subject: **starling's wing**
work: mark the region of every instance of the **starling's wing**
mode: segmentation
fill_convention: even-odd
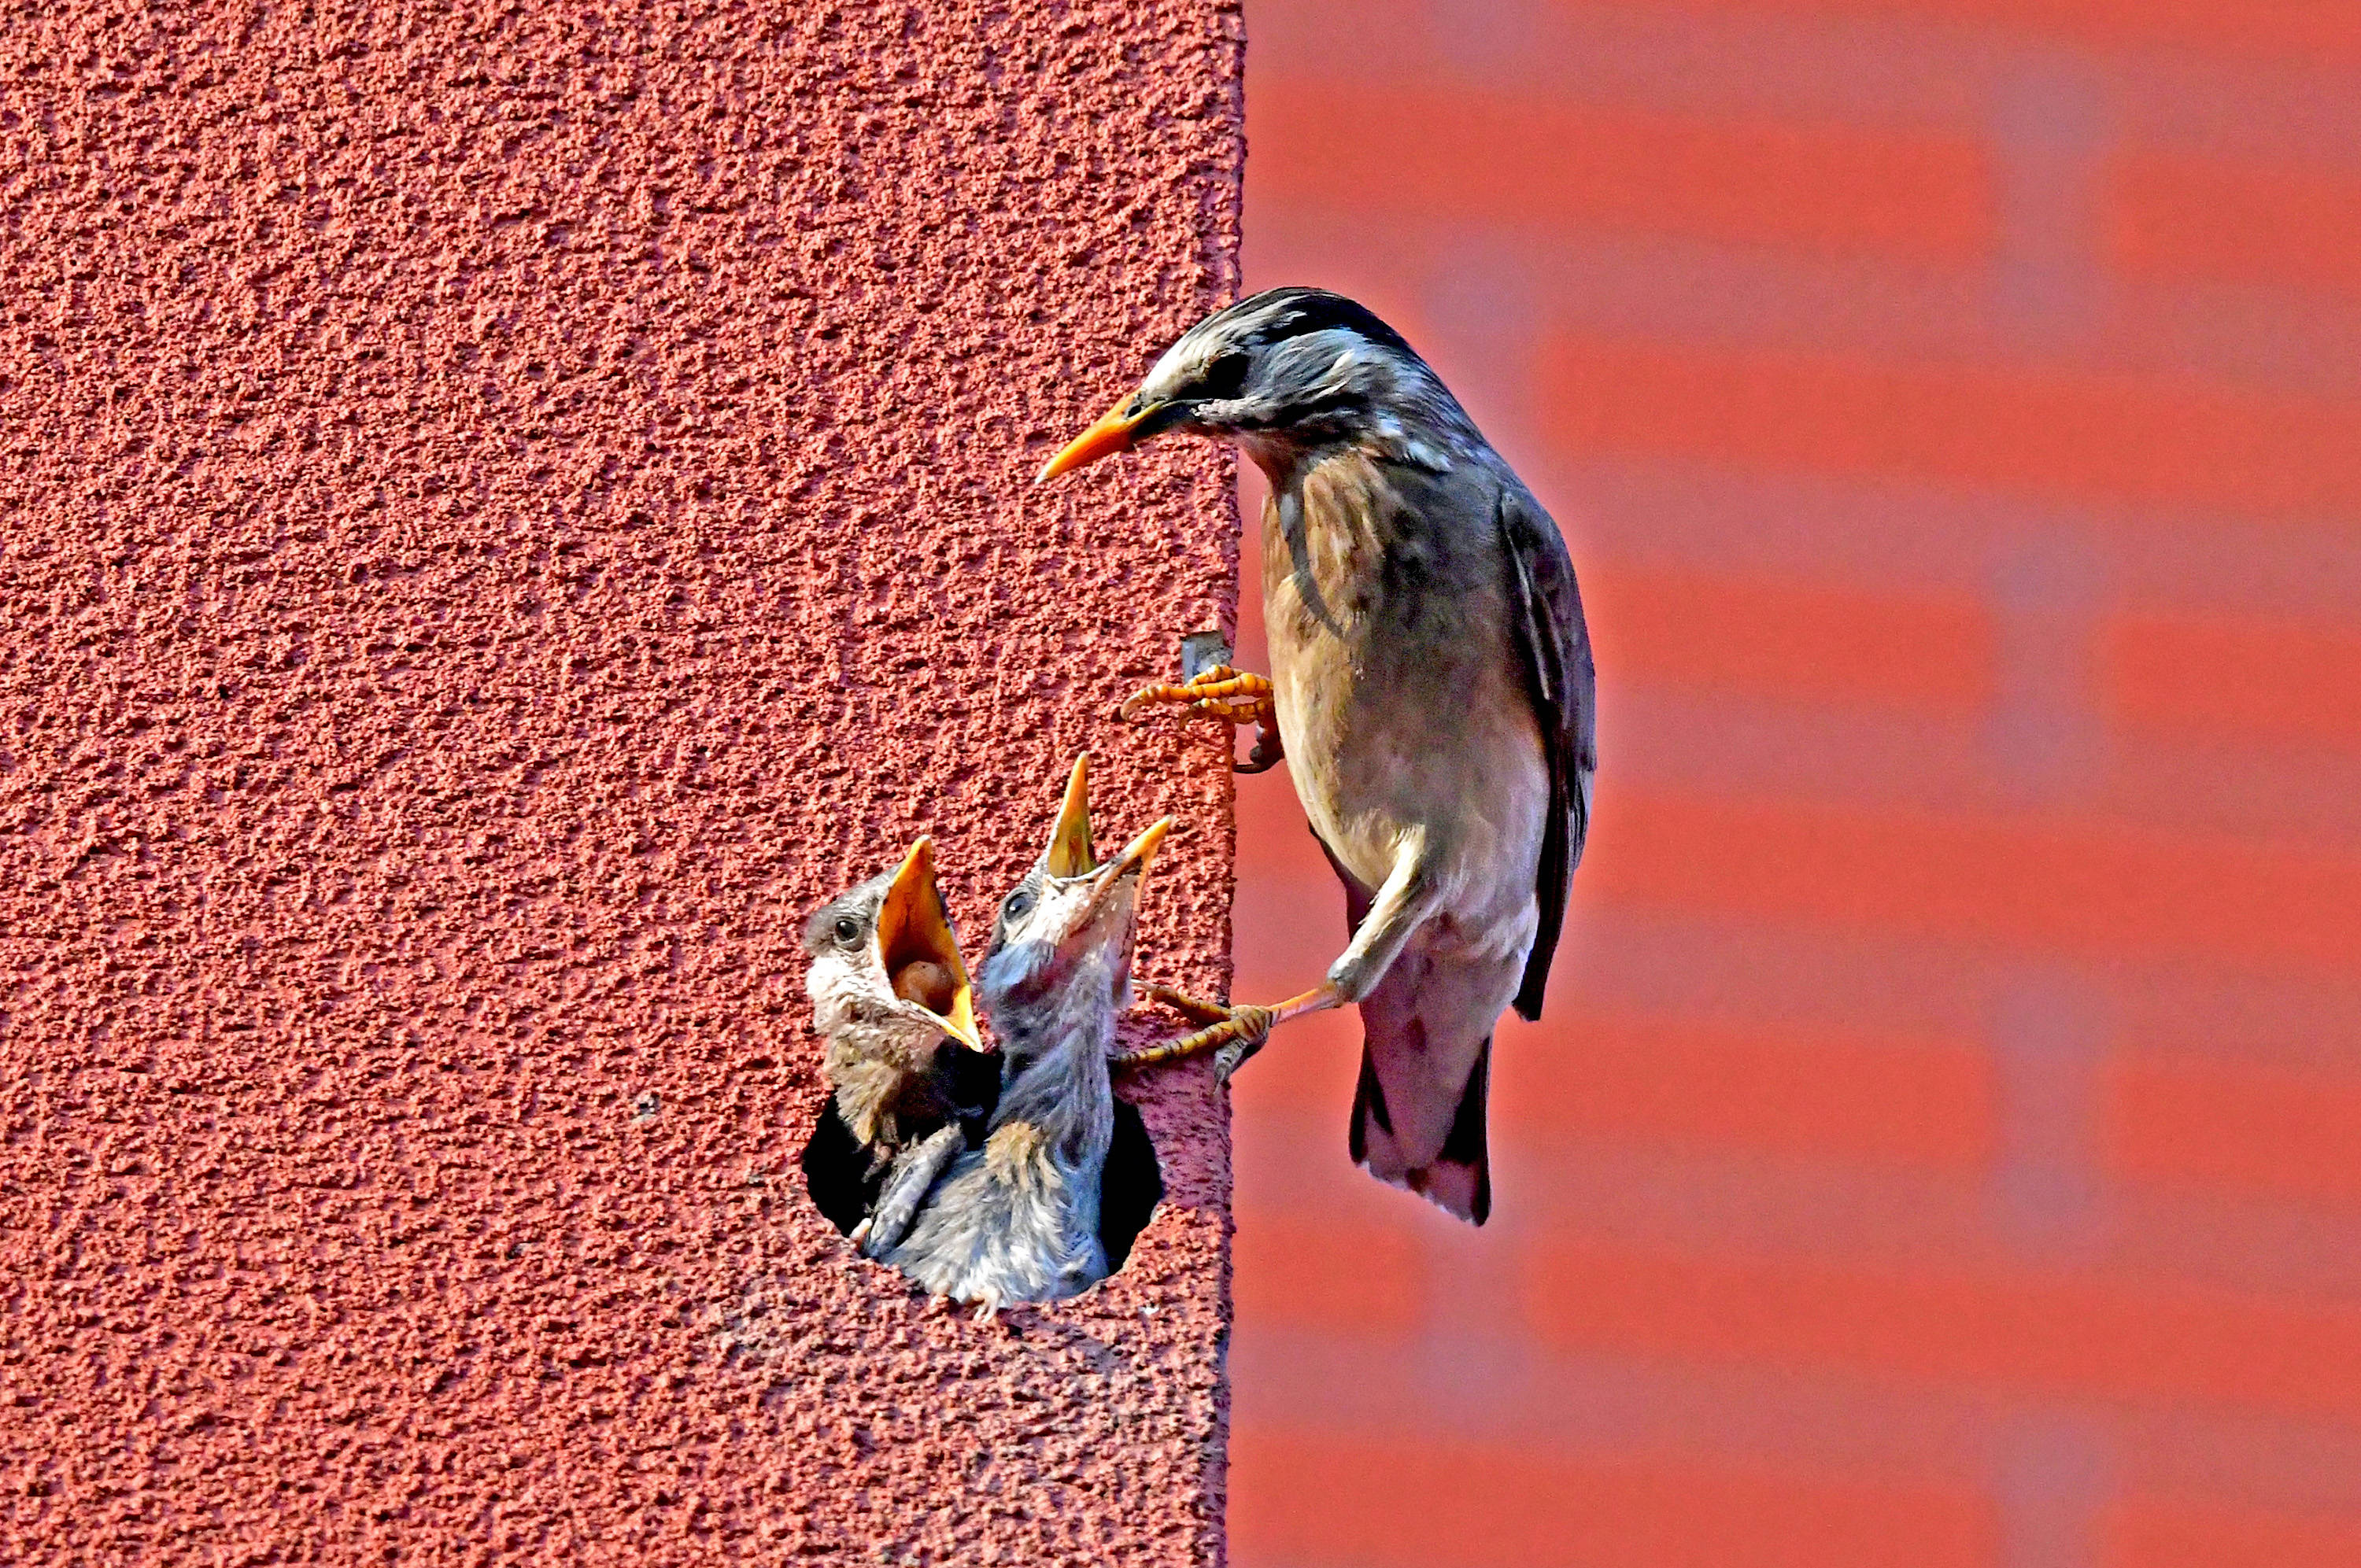
[[[957,1121],[939,1127],[923,1140],[899,1152],[869,1217],[870,1229],[861,1245],[864,1255],[881,1259],[900,1245],[937,1181],[965,1147],[965,1134]]]
[[[1581,859],[1587,835],[1596,767],[1594,664],[1574,567],[1555,523],[1520,484],[1503,487],[1495,513],[1505,561],[1511,624],[1545,752],[1551,797],[1538,879],[1539,925],[1514,1005],[1522,1018],[1537,1019],[1565,913],[1572,873]]]

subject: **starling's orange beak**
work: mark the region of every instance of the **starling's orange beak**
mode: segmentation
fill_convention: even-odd
[[[922,836],[912,847],[890,883],[878,916],[876,935],[879,954],[896,995],[925,1008],[938,1018],[945,1033],[969,1049],[984,1050],[975,1025],[972,982],[962,960],[937,882],[932,839]]]
[[[1088,779],[1087,754],[1076,758],[1043,865],[1048,875],[1062,879],[1082,875],[1097,867],[1092,844],[1087,796]]]
[[[1037,477],[1037,484],[1048,481],[1071,470],[1128,449],[1137,443],[1138,428],[1167,405],[1127,396],[1051,459]]]

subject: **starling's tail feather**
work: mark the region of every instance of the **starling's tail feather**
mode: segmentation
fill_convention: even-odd
[[[1488,1037],[1464,1089],[1448,1134],[1439,1152],[1424,1164],[1413,1164],[1395,1131],[1369,1047],[1365,1044],[1348,1137],[1351,1157],[1380,1179],[1420,1194],[1447,1212],[1480,1226],[1488,1219],[1491,1200],[1486,1120],[1490,1042]]]
[[[1422,936],[1416,934],[1359,1004],[1366,1042],[1348,1136],[1352,1158],[1379,1179],[1420,1194],[1459,1218],[1482,1225],[1488,1214],[1491,1199],[1486,1135],[1486,1104],[1492,1029],[1519,986],[1523,959],[1488,960],[1460,951],[1439,963]],[[1328,857],[1345,892],[1348,924],[1357,932],[1374,897],[1330,851]]]

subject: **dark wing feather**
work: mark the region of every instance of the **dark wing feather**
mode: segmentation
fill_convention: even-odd
[[[1550,967],[1562,927],[1572,873],[1580,861],[1587,836],[1596,767],[1594,664],[1574,567],[1557,526],[1530,496],[1513,485],[1503,489],[1497,506],[1498,529],[1506,562],[1510,619],[1549,768],[1550,806],[1538,876],[1539,927],[1514,1004],[1527,1021],[1539,1018]]]

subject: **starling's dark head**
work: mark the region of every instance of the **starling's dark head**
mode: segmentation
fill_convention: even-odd
[[[1371,442],[1411,461],[1448,468],[1454,455],[1477,437],[1457,403],[1403,337],[1365,307],[1343,296],[1315,288],[1273,289],[1217,311],[1187,331],[1169,348],[1136,390],[1050,460],[1039,477],[1046,480],[1174,430],[1235,442],[1269,466],[1272,455],[1345,442]]]
[[[975,1028],[972,985],[936,878],[932,840],[922,836],[895,871],[873,878],[817,910],[807,922],[803,940],[811,962],[806,980],[820,1033],[884,1055],[931,1049],[945,1035],[975,1050],[983,1048]]]
[[[978,981],[985,1010],[1007,1045],[1009,1036],[1029,1034],[1028,1015],[1067,1005],[1108,1010],[1122,1004],[1127,990],[1138,892],[1146,872],[1172,823],[1169,817],[1153,824],[1110,861],[1100,863],[1092,850],[1087,801],[1087,758],[1076,761],[1049,846],[1033,869],[1003,901],[987,953],[978,968]]]

